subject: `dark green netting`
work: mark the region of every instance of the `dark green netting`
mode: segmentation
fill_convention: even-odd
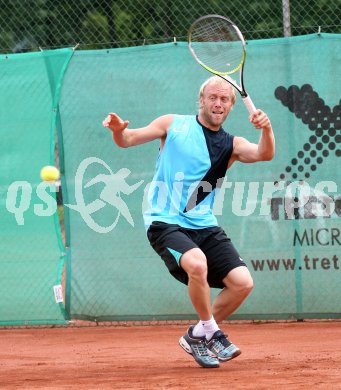
[[[147,241],[142,218],[146,190],[152,177],[159,144],[155,142],[129,149],[120,149],[114,144],[108,131],[102,127],[102,121],[110,110],[131,121],[130,127],[142,127],[158,116],[167,113],[194,114],[198,111],[198,87],[209,75],[192,58],[185,43],[97,51],[79,51],[65,50],[0,57],[1,140],[0,179],[1,256],[0,291],[3,298],[0,308],[0,324],[65,322],[67,317],[94,320],[195,318],[185,287],[174,280]],[[245,85],[256,105],[269,114],[276,134],[277,150],[274,161],[250,165],[236,163],[229,172],[215,207],[219,222],[225,229],[249,267],[255,281],[255,290],[232,318],[252,319],[341,317],[340,256],[341,228],[340,161],[341,106],[340,98],[341,35],[322,34],[298,37],[248,42],[245,72]],[[48,205],[37,193],[38,188],[47,196],[40,183],[39,172],[43,165],[53,164],[55,129],[58,133],[65,217],[66,250],[62,244],[56,211],[47,217]],[[248,122],[248,113],[240,98],[225,126],[225,130],[257,142],[259,135]],[[62,283],[67,304],[55,302],[53,287]],[[130,215],[118,212],[114,202],[124,202]],[[310,192],[305,202],[307,188],[298,182],[305,179]],[[295,206],[296,197],[304,203]],[[20,207],[26,211],[13,213]]]
[[[54,184],[46,187],[41,182],[39,172],[44,165],[54,164],[55,124],[55,107],[53,103],[58,101],[58,87],[72,52],[68,49],[54,52],[44,52],[31,54],[2,56],[0,60],[0,102],[1,107],[0,120],[1,145],[0,164],[0,186],[1,190],[0,209],[1,230],[0,251],[0,293],[2,297],[0,308],[0,324],[20,324],[65,323],[63,303],[56,303],[53,287],[61,284],[64,253],[57,213]]]
[[[186,288],[171,278],[162,262],[150,247],[146,237],[141,216],[145,190],[152,177],[159,144],[155,142],[130,149],[120,149],[112,142],[110,133],[100,124],[109,111],[116,111],[122,118],[130,120],[130,127],[142,127],[158,116],[167,113],[196,114],[198,87],[209,75],[197,65],[190,55],[185,43],[102,51],[76,52],[64,80],[60,106],[64,141],[66,182],[69,196],[70,212],[71,280],[70,305],[72,317],[97,319],[172,318],[191,318],[195,316],[187,295]],[[315,35],[289,39],[249,41],[245,80],[246,86],[255,103],[271,116],[277,139],[277,153],[273,162],[250,165],[237,164],[228,172],[227,181],[232,185],[225,192],[220,224],[225,228],[249,266],[255,280],[255,290],[233,318],[280,318],[340,315],[340,265],[332,259],[340,254],[340,241],[323,245],[305,240],[300,246],[292,242],[296,231],[301,240],[306,229],[313,229],[313,234],[320,230],[320,239],[325,242],[333,229],[340,230],[340,211],[331,213],[330,218],[286,219],[284,206],[273,200],[273,213],[269,215],[271,198],[283,199],[291,194],[286,186],[271,195],[263,194],[265,187],[284,177],[283,182],[294,181],[293,172],[298,172],[297,180],[303,177],[314,191],[318,182],[327,181],[334,183],[334,187],[323,189],[327,194],[335,196],[340,193],[340,170],[335,169],[340,155],[335,152],[340,143],[332,150],[328,146],[332,139],[339,142],[340,120],[336,125],[332,116],[325,120],[315,109],[314,97],[317,93],[327,107],[340,107],[340,92],[336,85],[340,86],[340,35]],[[124,194],[118,182],[111,188],[112,196],[119,194],[129,209],[134,223],[133,227],[116,209],[102,198],[106,183],[102,181],[92,182],[99,173],[108,179],[112,174],[119,176],[122,168],[130,170],[125,182],[131,186],[142,181],[141,185],[131,194]],[[240,99],[226,125],[227,130],[256,142],[259,134],[249,124],[247,111]],[[324,134],[330,133],[330,138],[310,161],[303,162],[310,152],[304,150],[304,145],[311,142],[311,150],[316,147],[310,137],[316,132],[307,125],[308,117],[324,126]],[[246,206],[246,195],[250,184],[257,181],[259,186],[247,203],[250,213],[241,211]],[[74,207],[84,200],[83,204],[98,208],[91,214]],[[300,150],[305,153],[293,167],[292,159],[296,158]],[[298,94],[293,110],[299,111],[295,116],[289,102]],[[261,207],[267,209],[267,215],[261,215]],[[318,156],[323,157],[323,163],[316,163]],[[329,156],[324,158],[323,150],[329,150]],[[239,183],[245,183],[244,193]],[[302,112],[306,112],[306,118],[301,119]],[[288,260],[295,263],[292,270]],[[313,268],[313,257],[318,259]],[[276,220],[276,203],[279,215]],[[110,225],[117,223],[114,227],[110,232]],[[285,204],[289,211],[289,201]]]

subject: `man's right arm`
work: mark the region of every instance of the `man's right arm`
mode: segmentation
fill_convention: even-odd
[[[110,113],[103,122],[103,126],[108,128],[112,131],[113,139],[118,146],[125,148],[138,145],[158,139],[161,139],[161,143],[165,140],[168,129],[173,121],[174,115],[170,114],[159,117],[145,127],[132,129],[128,129],[129,121],[124,121],[115,113]]]

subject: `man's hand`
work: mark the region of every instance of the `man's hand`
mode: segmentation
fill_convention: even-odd
[[[124,121],[115,113],[109,113],[102,123],[104,127],[108,128],[115,133],[122,132],[126,129],[129,123],[129,121]]]
[[[262,111],[258,109],[257,110],[257,111],[250,116],[250,121],[254,126],[257,129],[271,128],[271,125],[270,120],[266,114]]]

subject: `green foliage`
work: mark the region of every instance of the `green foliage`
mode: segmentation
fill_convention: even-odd
[[[0,50],[3,52],[35,50],[39,47],[50,48],[72,46],[80,42],[82,50],[109,47],[121,47],[139,45],[147,43],[169,42],[175,37],[179,40],[186,40],[188,27],[198,17],[206,14],[215,13],[227,16],[240,26],[247,39],[269,38],[283,36],[282,0],[259,0],[228,2],[224,0],[141,0],[25,0],[0,0],[0,21],[2,29],[0,36]],[[341,0],[290,0],[292,33],[296,35],[317,32],[317,26],[322,26],[322,31],[337,33],[341,32],[340,18],[341,10]]]

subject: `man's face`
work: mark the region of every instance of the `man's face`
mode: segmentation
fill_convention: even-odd
[[[225,120],[231,109],[233,105],[231,86],[227,82],[223,84],[210,84],[205,87],[203,94],[200,98],[200,107],[199,118],[205,126],[213,130],[219,130],[220,127]]]

